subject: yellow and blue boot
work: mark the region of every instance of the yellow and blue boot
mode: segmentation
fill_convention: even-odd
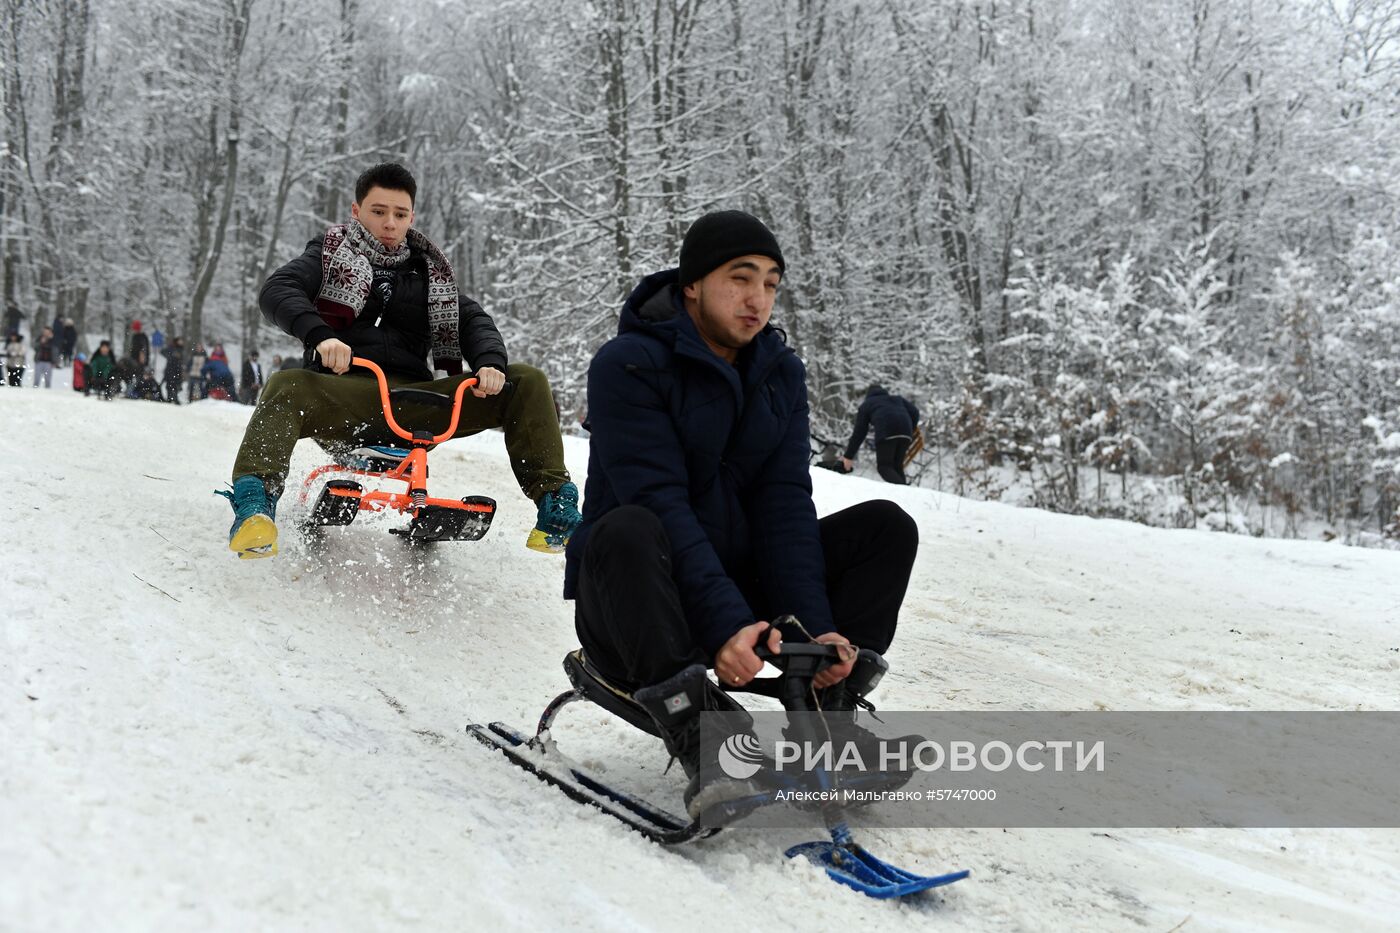
[[[579,494],[576,485],[567,481],[557,490],[545,493],[538,501],[538,514],[536,526],[531,530],[527,539],[527,547],[534,550],[552,553],[562,552],[573,532],[581,521],[581,515],[578,509]]]
[[[236,478],[231,491],[215,491],[229,499],[236,515],[229,534],[229,549],[237,553],[240,559],[254,559],[274,556],[278,553],[275,513],[278,496],[269,496],[262,480],[258,476],[247,475]]]

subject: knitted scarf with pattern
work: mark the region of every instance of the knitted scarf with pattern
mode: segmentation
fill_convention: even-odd
[[[458,289],[450,262],[438,247],[415,229],[410,229],[406,240],[394,251],[387,250],[357,219],[349,223],[332,226],[326,231],[322,251],[322,287],[315,304],[320,315],[332,329],[341,330],[348,326],[362,311],[371,291],[375,269],[394,269],[408,261],[413,246],[425,254],[428,272],[428,310],[434,368],[461,372],[462,351],[460,347]]]

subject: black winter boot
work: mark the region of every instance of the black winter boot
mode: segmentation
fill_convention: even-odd
[[[874,707],[854,686],[850,677],[836,684],[817,691],[817,697],[823,714],[832,729],[833,735],[855,743],[868,769],[864,775],[843,777],[843,786],[859,786],[869,790],[886,791],[896,790],[905,785],[913,775],[913,767],[892,766],[884,770],[878,770],[883,763],[882,751],[885,747],[896,748],[903,742],[907,755],[911,755],[915,746],[925,741],[925,736],[911,734],[883,739],[857,722],[856,711],[859,706],[873,711]]]
[[[754,780],[740,780],[729,776],[722,768],[717,755],[701,760],[701,742],[700,713],[705,711],[740,712],[743,708],[709,682],[704,665],[694,664],[665,681],[636,690],[633,697],[651,716],[659,728],[668,751],[691,778],[683,796],[690,819],[710,825],[725,825],[767,802],[763,787]]]

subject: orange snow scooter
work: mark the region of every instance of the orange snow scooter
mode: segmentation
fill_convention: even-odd
[[[344,479],[327,480],[302,526],[313,541],[325,527],[349,525],[361,511],[381,512],[390,509],[412,515],[407,527],[390,528],[390,533],[402,536],[410,545],[424,545],[447,540],[479,540],[489,529],[496,510],[496,500],[481,495],[450,499],[429,497],[427,489],[428,470],[427,453],[434,446],[453,437],[459,421],[463,396],[477,382],[473,377],[462,381],[452,397],[423,389],[405,388],[389,389],[383,370],[369,359],[353,357],[351,363],[371,371],[377,377],[385,422],[394,434],[411,444],[408,448],[374,445],[335,455],[335,461],[312,471],[303,483],[299,500],[304,506],[315,483],[327,473],[351,474],[363,478],[404,482],[407,491],[365,490],[360,482]],[[452,410],[450,422],[444,433],[436,435],[424,430],[407,431],[396,420],[391,407],[394,401],[418,403]]]

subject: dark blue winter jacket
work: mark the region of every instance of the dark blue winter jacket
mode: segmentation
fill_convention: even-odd
[[[230,368],[224,360],[216,359],[210,359],[205,362],[200,371],[201,377],[210,382],[233,384],[233,376]]]
[[[911,438],[920,418],[917,408],[903,397],[890,395],[883,387],[872,385],[858,411],[853,433],[845,452],[846,459],[854,459],[869,430],[873,425],[876,444],[891,437]]]
[[[677,269],[653,274],[642,281],[623,305],[618,335],[599,349],[587,373],[590,456],[582,522],[568,542],[564,597],[573,598],[591,526],[610,510],[626,503],[646,507],[659,517],[671,544],[673,572],[690,627],[701,647],[712,656],[740,627],[792,612],[814,636],[834,630],[825,586],[823,558],[809,472],[809,420],[804,367],[778,331],[769,325],[738,356],[737,367],[724,361],[705,345],[681,302]]]

